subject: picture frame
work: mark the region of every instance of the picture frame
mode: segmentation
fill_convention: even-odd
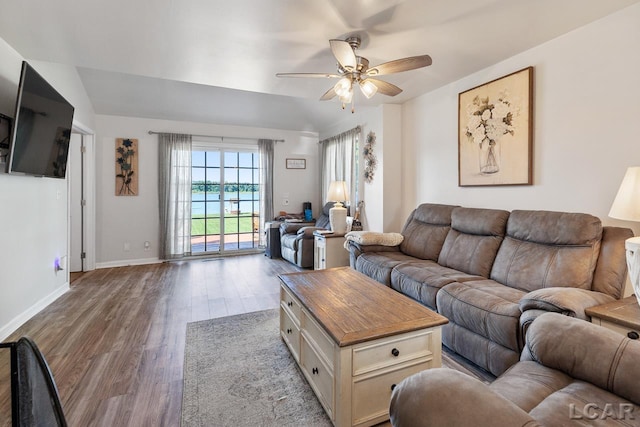
[[[286,161],[286,168],[289,169],[306,169],[306,159],[296,158],[287,158]]]
[[[458,183],[460,187],[479,186],[532,185],[533,123],[533,68],[531,66],[459,93],[458,99]]]

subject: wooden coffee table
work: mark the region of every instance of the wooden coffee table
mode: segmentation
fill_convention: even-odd
[[[408,376],[423,370],[441,366],[441,325],[448,323],[447,319],[422,305],[348,267],[280,275],[281,285],[280,326],[282,338],[335,426],[370,426],[387,420],[391,393],[396,384]]]

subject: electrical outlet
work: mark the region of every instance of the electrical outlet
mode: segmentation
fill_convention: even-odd
[[[151,245],[150,241],[145,241],[144,244],[144,249],[145,251],[149,251],[151,246]]]
[[[123,251],[125,252],[129,252],[130,250],[130,244],[129,242],[125,242],[124,244]]]

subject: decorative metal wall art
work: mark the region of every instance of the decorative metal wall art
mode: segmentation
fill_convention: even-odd
[[[370,131],[366,137],[366,141],[363,150],[363,155],[365,164],[364,173],[364,179],[366,183],[371,183],[373,180],[377,166],[377,159],[374,152],[374,147],[376,140],[375,132]]]

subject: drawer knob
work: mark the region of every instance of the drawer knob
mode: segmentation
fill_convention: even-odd
[[[317,367],[314,367],[312,370],[312,374],[316,375],[319,372]]]
[[[640,336],[637,331],[631,331],[627,333],[628,338],[632,339],[633,340],[637,340]]]
[[[292,333],[292,329],[288,328],[286,332],[288,333],[286,334],[291,334]]]
[[[392,384],[390,388],[392,392],[396,387],[396,384]]]
[[[395,357],[399,356],[400,353],[398,349],[397,348],[393,348],[391,351],[391,354]]]

